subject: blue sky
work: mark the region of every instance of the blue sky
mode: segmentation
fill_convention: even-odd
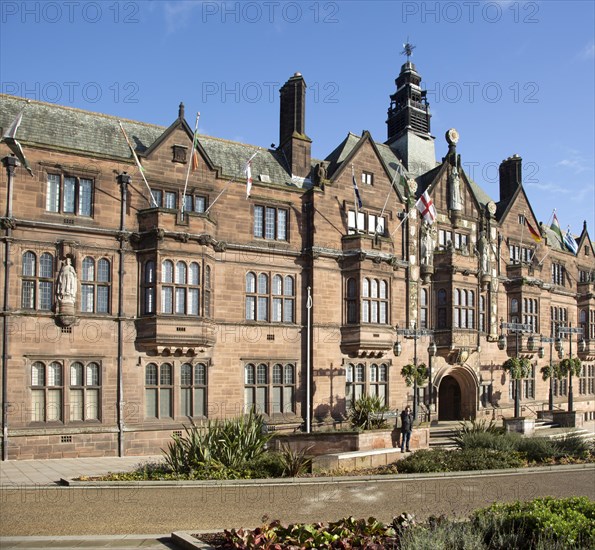
[[[164,1],[4,1],[0,2],[0,88],[2,92],[167,126],[176,118],[179,101],[186,103],[186,118],[192,126],[196,111],[201,111],[200,128],[202,133],[267,147],[278,142],[278,89],[296,70],[303,74],[307,84],[306,131],[313,141],[313,156],[324,159],[348,133],[369,130],[378,142],[386,139],[386,114],[395,79],[405,58],[400,53],[407,36],[416,47],[412,58],[427,87],[438,159],[446,153],[445,130],[454,126],[461,135],[458,148],[466,171],[498,201],[497,165],[515,152],[524,158],[524,184],[538,220],[547,223],[555,206],[561,225],[579,233],[587,219],[592,239],[595,235],[594,132],[595,15],[592,1],[467,1],[463,2],[285,1],[256,2]]]

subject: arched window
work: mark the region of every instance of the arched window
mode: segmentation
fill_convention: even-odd
[[[294,383],[294,366],[291,364],[281,365],[283,364],[275,364],[273,367],[272,394],[272,413],[294,413],[294,394],[295,390]]]
[[[60,362],[54,361],[47,366],[47,371],[45,364],[41,362],[34,362],[31,367],[31,379],[32,413],[31,420],[34,422],[61,422],[63,419],[63,386],[62,365]]]
[[[99,365],[92,361],[85,366],[80,362],[73,362],[70,367],[70,401],[69,405],[70,413],[70,421],[76,421],[99,420],[100,387],[99,374]]]
[[[256,412],[268,414],[268,389],[267,370],[268,368],[266,364],[260,364],[256,367],[252,364],[245,365],[245,408],[246,412],[254,409]]]
[[[388,324],[388,286],[386,282],[381,280],[364,278],[362,288],[362,323],[367,323]]]
[[[155,363],[151,363],[145,366],[145,416],[148,418],[169,418],[173,416],[172,400],[173,386],[172,365],[168,363],[164,363],[159,368]]]
[[[81,301],[81,311],[86,312],[109,313],[111,270],[109,260],[104,258],[98,259],[97,266],[93,257],[85,257],[82,262],[81,289],[82,296]]]
[[[46,252],[41,254],[39,260],[39,268],[37,268],[37,259],[35,253],[28,251],[23,254],[22,265],[22,274],[21,307],[25,309],[37,309],[47,311],[52,309],[54,295],[54,258],[52,254]]]
[[[186,363],[181,366],[181,391],[180,395],[181,401],[181,413],[186,416],[193,417],[206,417],[206,407],[207,390],[206,377],[206,365],[201,363],[193,365]]]

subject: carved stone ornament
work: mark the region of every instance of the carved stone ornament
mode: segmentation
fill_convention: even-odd
[[[450,196],[450,206],[451,210],[456,211],[462,210],[463,206],[463,202],[461,190],[461,186],[458,168],[454,166],[449,176]]]

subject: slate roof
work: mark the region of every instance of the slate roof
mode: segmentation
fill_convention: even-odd
[[[30,101],[24,112],[22,122],[17,133],[17,138],[22,145],[48,147],[54,149],[102,157],[131,160],[131,153],[118,125],[120,119],[139,157],[166,131],[167,127],[155,125],[43,102]],[[199,135],[199,140],[213,164],[221,169],[223,175],[232,178],[244,178],[243,170],[246,162],[259,148],[259,152],[252,162],[252,174],[254,181],[258,181],[261,174],[270,176],[271,183],[297,187],[308,187],[310,182],[293,181],[287,167],[287,163],[281,152],[204,135]],[[12,122],[27,101],[22,98],[0,94],[0,129],[3,133]],[[313,158],[311,163],[313,167],[320,161]]]

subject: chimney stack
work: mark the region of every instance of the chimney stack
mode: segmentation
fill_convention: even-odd
[[[522,158],[516,154],[501,162],[499,169],[500,201],[506,201],[512,198],[518,187],[522,186]]]
[[[310,174],[311,166],[311,141],[305,133],[305,107],[306,83],[300,73],[295,73],[283,86],[280,90],[280,128],[279,149],[285,154],[292,176],[306,177]]]

